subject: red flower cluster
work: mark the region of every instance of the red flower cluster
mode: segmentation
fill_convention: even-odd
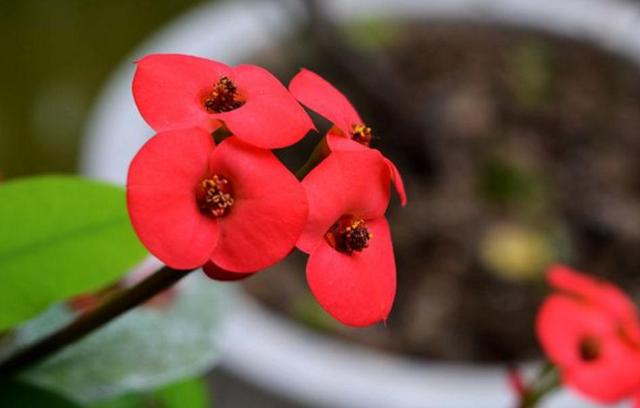
[[[540,342],[549,359],[559,367],[563,383],[590,398],[603,403],[614,402],[640,394],[640,323],[636,308],[627,296],[616,287],[608,283],[594,279],[562,266],[555,266],[549,269],[547,277],[550,284],[557,291],[545,300],[539,312],[537,320],[537,331]]]
[[[307,276],[311,290],[328,313],[348,325],[365,326],[387,318],[395,293],[395,264],[389,228],[384,216],[390,199],[389,186],[393,181],[404,205],[407,199],[397,168],[378,151],[370,148],[371,134],[349,102],[327,82],[309,71],[302,71],[291,83],[292,94],[265,69],[248,65],[230,67],[214,61],[183,55],[150,55],[139,61],[133,83],[134,98],[143,117],[158,133],[143,146],[131,163],[127,183],[128,208],[134,229],[149,251],[169,266],[178,269],[203,268],[207,275],[218,280],[235,280],[247,277],[282,260],[295,246],[310,254]],[[331,151],[301,182],[268,150],[296,144],[314,126],[295,97],[336,124],[326,135]],[[222,127],[230,134],[216,146],[212,133]]]

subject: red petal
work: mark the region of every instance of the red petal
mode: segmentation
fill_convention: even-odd
[[[390,176],[388,168],[381,154],[375,150],[368,149],[363,151],[355,152],[333,152],[326,158],[303,179],[302,184],[305,189],[309,203],[309,218],[306,226],[297,244],[298,248],[309,254],[321,240],[328,229],[343,215],[349,214],[366,219],[375,219],[383,216],[389,203],[389,194]]]
[[[335,131],[333,127],[326,135],[327,143],[331,151],[361,151],[371,149],[344,136],[343,132]],[[406,206],[407,199],[403,181],[397,168],[390,159],[385,158],[385,160],[391,173],[391,180],[393,183],[399,198],[402,206]]]
[[[344,132],[349,135],[354,124],[364,124],[356,110],[345,96],[327,81],[318,75],[306,69],[302,69],[292,80],[289,85],[289,89],[294,96],[303,104],[313,111],[322,116],[334,124]]]
[[[220,219],[221,238],[211,257],[212,261],[221,268],[235,272],[254,272],[272,265],[283,259],[293,248],[306,222],[308,211],[307,201],[304,190],[293,174],[270,152],[247,145],[234,137],[225,140],[216,148],[211,156],[209,164],[211,172],[223,175],[230,180],[234,193],[235,202],[229,213]]]
[[[218,240],[218,226],[216,221],[201,214],[196,203],[195,188],[206,174],[208,158],[215,146],[209,134],[200,129],[190,129],[160,133],[145,144],[134,158],[130,166],[127,183],[127,200],[130,217],[134,228],[140,239],[150,252],[170,267],[178,269],[189,269],[203,265],[210,255]]]
[[[294,144],[306,135],[308,131],[314,128],[311,119],[295,99],[277,79],[265,69],[250,65],[242,65],[233,69],[234,77],[238,86],[244,94],[246,101],[241,108],[214,116],[223,120],[232,133],[242,140],[252,145],[268,149],[285,147]]]
[[[150,126],[157,131],[161,131],[191,127],[200,127],[209,132],[214,130],[220,125],[213,115],[209,114],[204,107],[202,100],[204,94],[211,89],[221,76],[228,76],[234,79],[230,68],[223,64],[206,59],[192,56],[176,54],[154,54],[145,57],[137,62],[137,67],[133,82],[133,94],[140,113]]]
[[[636,308],[626,294],[610,283],[590,277],[589,276],[560,265],[555,265],[550,267],[547,276],[549,283],[555,288],[571,294],[579,296],[590,302],[596,303],[621,320],[637,320],[637,315]]]
[[[367,221],[368,229],[373,234],[368,247],[361,252],[355,252],[350,255],[339,252],[323,240],[310,255],[307,265],[307,280],[312,292],[322,307],[335,318],[346,325],[360,327],[386,320],[392,306],[396,288],[395,276],[396,272],[392,243],[388,224],[384,217]]]
[[[203,267],[203,271],[209,278],[220,281],[236,281],[241,280],[253,275],[255,273],[241,273],[225,270],[219,267],[211,262],[207,262]]]
[[[385,158],[385,161],[388,167],[391,174],[391,180],[393,183],[396,191],[400,200],[401,205],[405,206],[407,202],[406,192],[405,190],[404,183],[398,169],[391,160]]]
[[[604,340],[601,346],[603,350],[603,355],[598,361],[570,368],[563,372],[563,378],[567,386],[575,389],[592,399],[604,403],[612,403],[630,397],[640,389],[640,355],[630,349],[623,343],[616,338],[610,337]]]
[[[586,335],[596,336],[602,338],[615,334],[615,324],[607,315],[596,309],[585,304],[578,303],[574,300],[562,295],[551,295],[544,302],[538,313],[536,325],[538,338],[545,352],[551,361],[558,365],[567,366],[583,365],[579,353],[579,344],[582,338]]]

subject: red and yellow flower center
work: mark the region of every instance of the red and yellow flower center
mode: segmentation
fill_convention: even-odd
[[[233,192],[231,184],[227,178],[215,173],[212,177],[203,179],[197,187],[196,196],[198,206],[203,213],[215,217],[220,217],[226,214],[234,204]]]
[[[326,241],[335,249],[344,253],[350,254],[355,251],[360,252],[369,246],[369,241],[373,236],[368,230],[364,220],[350,215],[344,215],[329,229],[325,235]]]
[[[216,84],[214,84],[211,92],[205,96],[203,103],[206,110],[211,113],[220,113],[232,111],[242,106],[244,102],[240,97],[236,85],[227,77],[223,75]]]
[[[351,139],[363,145],[368,146],[370,145],[372,138],[372,129],[363,124],[357,124],[359,125],[353,124],[351,134]]]
[[[582,361],[587,362],[591,362],[596,360],[600,357],[601,351],[601,346],[600,341],[596,338],[592,336],[586,336],[581,339],[579,346],[579,354]]]

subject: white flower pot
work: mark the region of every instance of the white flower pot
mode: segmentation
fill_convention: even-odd
[[[515,407],[514,397],[506,382],[504,366],[424,362],[384,353],[314,333],[268,311],[238,290],[236,303],[223,336],[226,347],[223,363],[227,369],[249,381],[304,404],[337,407]],[[297,17],[283,7],[283,1],[238,1],[206,4],[181,17],[151,38],[132,54],[112,76],[95,106],[87,127],[82,159],[82,171],[88,176],[124,183],[129,161],[152,132],[139,116],[132,99],[130,86],[136,58],[151,52],[179,52],[206,56],[232,64],[251,61],[252,56],[288,35],[304,18],[302,9]],[[640,3],[605,0],[326,0],[324,4],[333,18],[345,21],[362,17],[463,18],[537,29],[560,35],[581,38],[640,62]],[[590,405],[564,391],[544,402],[546,407],[582,407]]]

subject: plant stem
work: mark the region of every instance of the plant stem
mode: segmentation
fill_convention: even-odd
[[[560,386],[560,382],[559,373],[556,367],[547,361],[540,370],[534,382],[523,396],[520,404],[520,408],[531,408],[536,407],[541,400]]]
[[[143,303],[167,289],[194,270],[183,271],[177,270],[164,266],[153,274],[132,287],[119,293],[109,300],[93,309],[81,315],[67,325],[59,329],[33,344],[19,351],[0,363],[0,378],[6,378],[14,375],[27,368],[44,360],[133,308]]]
[[[295,172],[295,175],[298,180],[301,180],[327,156],[330,152],[326,139],[324,136],[316,146],[313,151],[304,165]]]

